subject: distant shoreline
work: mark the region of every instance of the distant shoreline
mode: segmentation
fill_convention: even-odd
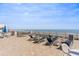
[[[79,34],[79,29],[75,30],[77,29],[13,29],[16,31],[27,32],[27,31],[40,32],[51,32],[64,33],[74,33]]]

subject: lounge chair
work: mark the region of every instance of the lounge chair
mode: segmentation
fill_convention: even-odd
[[[34,37],[34,42],[32,43],[41,43],[45,41],[44,38],[45,37],[36,37],[35,39]]]
[[[62,42],[61,49],[62,47],[62,51],[68,55],[73,55],[71,54],[79,55],[79,51],[77,54],[75,50],[73,53],[73,49],[72,51],[71,47],[73,43],[73,35],[69,35],[69,39],[64,42]]]
[[[58,41],[58,36],[56,36],[52,39],[53,45],[57,45]]]
[[[35,38],[31,35],[29,35],[30,39],[29,37],[28,41],[33,41],[33,38]]]
[[[73,43],[73,35],[69,35],[69,38],[63,42],[61,43],[64,43],[68,45],[70,47]]]
[[[70,47],[66,44],[64,42],[61,46],[61,50],[67,55],[69,56]]]
[[[47,38],[47,41],[45,45],[52,45],[53,41],[51,37],[51,36],[50,34]]]
[[[0,32],[0,38],[4,38],[4,34]]]
[[[77,49],[71,49],[69,55],[72,56],[79,56],[79,50]]]
[[[62,51],[68,56],[79,56],[79,50],[77,49],[71,49],[67,44],[63,43],[62,46]]]

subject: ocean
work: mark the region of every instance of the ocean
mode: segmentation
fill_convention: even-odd
[[[75,33],[79,34],[79,30],[75,30],[71,29],[70,30],[66,29],[68,30],[64,29],[50,29],[52,30],[48,29],[15,29],[15,31],[20,31],[24,32],[28,31],[39,32],[53,32],[62,33],[66,33],[64,32],[69,33]]]

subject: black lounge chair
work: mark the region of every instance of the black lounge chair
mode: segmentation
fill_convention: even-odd
[[[52,42],[53,44],[52,38],[50,34],[47,38],[47,41],[45,45],[52,45]]]
[[[30,39],[29,37],[28,41],[33,41],[33,38],[35,38],[31,35],[29,35]]]
[[[64,42],[61,42],[66,44],[70,47],[73,43],[73,35],[69,35],[69,39]]]
[[[43,34],[38,34],[38,36],[37,34],[35,38],[33,38],[33,40],[34,42],[32,43],[41,43],[46,41],[44,39],[47,37]]]
[[[34,42],[32,43],[40,43],[44,42],[44,37],[36,37],[35,39],[34,37]]]
[[[34,36],[30,35],[29,34],[30,38],[34,38],[32,37]]]
[[[73,43],[73,35],[69,35],[69,39],[68,39],[64,42],[62,42],[61,46],[57,49],[61,49],[64,53],[69,53],[69,50],[71,46]]]

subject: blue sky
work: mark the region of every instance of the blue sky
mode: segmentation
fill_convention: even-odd
[[[0,23],[7,24],[7,25],[9,28],[20,29],[20,28],[27,29],[79,29],[79,4],[77,3],[74,4],[73,2],[72,4],[70,3],[71,4],[67,3],[60,4],[56,3],[58,4],[54,3],[50,4],[44,3],[43,4],[41,3],[37,4],[39,3],[24,3],[26,4],[22,3],[14,3],[16,4],[8,3],[10,4],[6,3],[0,3]]]

